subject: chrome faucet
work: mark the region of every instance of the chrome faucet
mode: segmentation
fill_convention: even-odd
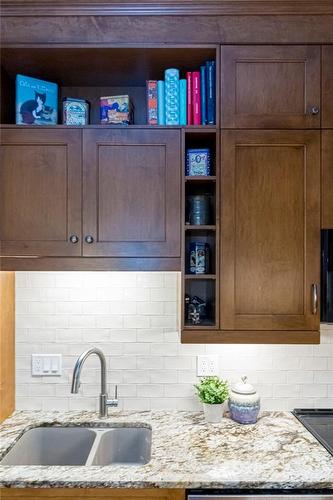
[[[105,357],[103,353],[100,349],[93,347],[80,355],[76,363],[74,368],[72,382],[71,393],[78,393],[80,385],[80,378],[83,365],[86,360],[91,354],[95,354],[99,357],[101,365],[101,392],[99,398],[99,417],[107,417],[107,407],[118,407],[117,390],[117,385],[115,391],[115,399],[108,399],[108,395],[106,391],[106,362]]]

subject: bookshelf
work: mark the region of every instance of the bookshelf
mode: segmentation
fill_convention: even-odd
[[[182,329],[186,332],[194,332],[204,330],[214,330],[219,328],[219,309],[218,305],[219,289],[219,282],[217,278],[219,271],[219,236],[220,232],[219,199],[219,178],[220,174],[219,157],[219,135],[217,130],[207,130],[204,126],[201,130],[192,130],[188,128],[183,131],[183,155],[182,198],[183,202],[182,213],[182,298],[183,305],[182,310]],[[186,151],[190,148],[209,148],[211,153],[211,176],[186,176]],[[210,201],[210,211],[209,224],[189,224],[188,204],[189,196],[198,194],[208,196]],[[209,250],[209,266],[206,274],[191,274],[190,269],[190,247],[193,242],[208,244]],[[189,313],[188,306],[188,300],[192,301],[198,298],[205,303],[205,311],[197,323]]]

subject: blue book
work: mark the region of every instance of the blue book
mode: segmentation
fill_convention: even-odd
[[[170,68],[165,70],[165,105],[166,125],[179,125],[179,70],[175,68]]]
[[[58,112],[58,88],[57,84],[18,74],[16,77],[16,124],[29,125],[53,125],[57,124]]]
[[[158,103],[157,107],[158,121],[158,125],[165,125],[165,84],[163,80],[158,80],[157,85],[157,96]]]
[[[201,95],[201,121],[202,125],[206,125],[207,123],[207,114],[206,83],[206,67],[201,65],[200,70],[200,75]]]
[[[180,87],[180,125],[186,125],[187,123],[187,83],[186,79],[180,79],[179,83]]]
[[[207,93],[207,124],[215,124],[215,117],[216,95],[216,76],[215,61],[206,61]]]

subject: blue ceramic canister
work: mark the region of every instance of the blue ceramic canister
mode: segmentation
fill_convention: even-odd
[[[260,397],[252,385],[247,382],[247,377],[242,377],[240,382],[234,385],[231,389],[228,402],[231,418],[235,421],[242,424],[252,424],[256,423],[260,408]]]

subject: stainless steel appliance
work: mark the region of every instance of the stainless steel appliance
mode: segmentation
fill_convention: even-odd
[[[313,493],[307,494],[306,492],[304,493],[290,494],[292,493],[276,493],[278,494],[271,493],[235,494],[231,494],[217,493],[217,494],[206,492],[208,493],[189,493],[187,499],[190,500],[234,500],[253,500],[257,499],[264,500],[333,500],[333,494],[327,493],[317,494]]]
[[[321,231],[321,322],[333,323],[333,229],[326,229]]]

